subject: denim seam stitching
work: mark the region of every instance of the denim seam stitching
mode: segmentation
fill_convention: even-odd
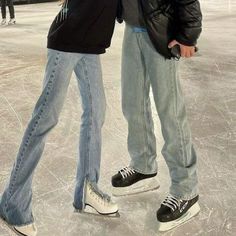
[[[38,128],[39,122],[43,113],[43,109],[41,107],[40,109],[39,108],[41,114],[37,115],[36,120],[34,123],[33,127],[29,133],[28,137],[26,139],[27,143],[23,143],[23,149],[21,146],[21,150],[19,152],[20,158],[18,162],[18,164],[16,160],[15,166],[15,170],[14,174],[12,178],[12,182],[10,185],[8,195],[7,197],[8,199],[5,204],[5,210],[7,209],[9,200],[12,196],[13,188],[14,190],[15,183],[17,176],[19,170],[23,162],[23,158],[26,151],[26,149],[29,145],[30,141],[30,137],[31,137],[33,132]],[[59,59],[59,54],[58,52],[54,63],[54,65],[55,65],[51,75],[49,76],[55,75],[55,68],[57,67]],[[45,97],[44,100],[43,98],[44,102],[43,104],[47,104],[46,103],[47,94],[49,97],[49,92],[47,92]],[[49,88],[48,91],[50,91]]]
[[[89,180],[90,172],[91,174],[90,163],[90,156],[89,147],[91,144],[91,134],[92,118],[93,111],[92,106],[92,100],[91,96],[90,81],[88,75],[88,71],[85,58],[84,59],[83,57],[82,62],[84,68],[84,72],[85,78],[88,82],[88,86],[89,96],[90,105],[91,109],[90,108],[89,123],[89,127],[87,135],[88,139],[87,146],[87,151],[88,167],[89,169],[87,175],[89,175],[85,178]],[[83,202],[83,207],[84,205],[84,200]],[[85,181],[84,184],[86,183]],[[84,196],[84,193],[83,194]]]
[[[178,132],[180,139],[180,156],[184,155],[183,148],[183,142],[182,138],[183,139],[181,131],[179,122],[177,116],[177,98],[176,89],[177,91],[176,82],[176,77],[174,76],[173,75],[174,79],[172,77],[171,82],[172,92],[174,96],[175,101],[174,104],[174,111],[176,123],[178,131]],[[170,67],[171,72],[172,76],[174,72],[173,69],[173,65],[172,63]],[[175,84],[176,90],[174,87]]]
[[[145,157],[145,172],[146,172],[148,164],[147,166],[148,159],[147,156],[149,144],[148,139],[147,129],[147,125],[145,117],[146,112],[145,114],[146,109],[145,104],[145,87],[146,89],[145,82],[146,78],[143,73],[142,75],[143,79],[142,88],[142,109],[143,115],[142,113],[143,123],[144,134],[143,135],[145,143],[144,149]],[[136,36],[140,51],[141,56],[142,55],[141,59],[145,57],[144,56],[142,53],[142,50],[140,49],[141,45],[140,46],[141,42],[140,41],[141,35],[137,34],[134,36]],[[141,69],[143,66],[144,65],[141,65]]]
[[[149,104],[145,106],[146,110],[146,116],[147,118],[146,123],[146,127],[148,126],[147,123],[147,119],[150,125],[151,121],[152,118],[149,112],[148,111],[148,107],[149,106],[151,112],[151,104]],[[147,88],[147,83],[149,79],[150,86],[149,84],[150,88],[151,87],[151,81],[149,77],[148,79],[147,72],[147,71],[146,72],[145,70],[145,79],[146,79],[145,88]],[[146,45],[147,43],[145,39],[145,36],[147,36],[147,32],[145,32],[139,36],[143,38],[142,42],[144,41]],[[147,134],[147,143],[150,150],[151,150],[151,143],[149,138],[148,137],[148,131],[146,128]],[[149,99],[150,99],[150,89],[149,90],[149,94],[145,94],[146,98]],[[146,62],[144,65],[146,70],[147,70],[147,67]],[[144,53],[143,56],[143,57],[145,61]],[[155,174],[158,171],[157,168]],[[146,165],[147,167],[147,162]],[[151,154],[150,156],[152,156]]]
[[[151,123],[151,118],[148,108],[152,109],[151,108],[149,103],[148,105],[146,100],[145,105],[145,110],[146,118],[148,119],[145,119],[146,125],[146,133],[147,141],[148,149],[151,153],[147,153],[151,155],[149,157],[153,156],[152,155],[152,152],[150,151],[152,151],[151,144],[148,133],[149,133],[150,130],[147,129],[149,123],[150,125]],[[147,100],[148,98],[149,100],[149,95],[145,95]],[[146,88],[147,90],[147,85],[145,86]],[[146,80],[148,79],[147,77]],[[147,167],[147,162],[146,165]],[[147,160],[148,162],[148,159]]]

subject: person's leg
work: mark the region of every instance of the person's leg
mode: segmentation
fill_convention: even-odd
[[[162,152],[169,169],[171,180],[170,192],[161,205],[156,214],[157,218],[159,231],[164,231],[169,230],[185,222],[197,214],[201,210],[198,203],[197,172],[197,157],[192,143],[190,130],[186,116],[186,112],[184,100],[178,76],[178,63],[174,60],[168,60],[157,53],[152,44],[147,33],[145,33],[142,40],[143,44],[142,51],[145,59],[145,63],[150,79],[156,106],[159,116],[163,135],[165,143]]]
[[[153,190],[158,188],[159,184],[155,177],[157,175],[156,146],[156,141],[154,133],[154,126],[152,116],[150,99],[149,95],[150,91],[150,81],[144,65],[143,56],[141,51],[142,43],[140,39],[142,32],[136,32],[133,27],[126,25],[123,44],[122,61],[122,107],[123,113],[128,123],[128,149],[131,159],[130,165],[118,171],[118,173],[112,177],[113,195],[117,196],[134,194]]]
[[[48,60],[43,88],[43,91],[36,105],[31,119],[25,132],[17,157],[16,161],[11,174],[10,181],[3,194],[0,201],[0,216],[6,220],[9,224],[18,226],[30,224],[34,221],[31,207],[32,191],[31,187],[33,174],[43,152],[46,136],[53,127],[57,124],[59,115],[63,105],[71,75],[78,58],[74,55],[70,53],[66,53],[53,50],[49,50],[48,55]]]
[[[15,18],[15,14],[13,2],[12,0],[8,0],[9,3],[8,8],[9,6],[10,19],[14,19]]]
[[[6,0],[1,0],[1,7],[2,19],[6,19]]]
[[[145,174],[152,174],[157,172],[156,151],[156,141],[154,133],[154,129],[149,95],[150,89],[150,81],[147,75],[143,62],[143,56],[140,49],[141,45],[140,36],[143,33],[135,33],[130,26],[126,26],[123,44],[122,59],[122,108],[124,115],[128,122],[128,148],[131,158],[131,162],[130,166],[140,173]]]
[[[178,199],[187,200],[191,199],[197,196],[198,192],[197,187],[197,160],[195,151],[193,147],[189,125],[187,120],[184,100],[178,76],[178,63],[174,60],[167,60],[165,59],[155,51],[147,34],[143,34],[143,45],[142,49],[145,59],[146,67],[150,77],[156,107],[160,118],[163,136],[165,142],[162,153],[169,168],[171,180],[170,194]]]
[[[99,179],[101,155],[101,130],[104,122],[106,105],[104,90],[103,85],[102,74],[100,60],[98,55],[94,55],[84,54],[82,58],[79,62],[75,68],[75,73],[77,77],[82,103],[83,113],[81,117],[80,137],[79,152],[79,158],[76,182],[76,186],[74,200],[74,204],[75,208],[80,209],[84,209],[84,204],[83,200],[84,196],[84,185],[86,181],[88,181],[96,186]]]

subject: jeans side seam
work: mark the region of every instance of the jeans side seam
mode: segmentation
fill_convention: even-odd
[[[91,144],[91,134],[92,118],[93,111],[92,106],[92,102],[91,91],[90,82],[88,74],[88,69],[87,67],[85,58],[82,59],[82,63],[83,65],[85,78],[88,82],[89,99],[90,104],[89,121],[89,127],[87,135],[88,140],[87,145],[87,151],[88,167],[89,169],[87,174],[86,172],[86,179],[84,183],[86,183],[87,179],[89,182],[89,177],[91,172],[90,165],[91,161],[90,160],[90,148],[89,148]]]
[[[154,126],[152,118],[152,114],[150,96],[151,81],[149,73],[147,73],[147,70],[148,66],[145,60],[145,56],[143,52],[145,49],[145,47],[144,48],[143,46],[142,53],[143,59],[144,61],[143,66],[145,69],[145,77],[146,81],[145,86],[147,92],[148,90],[148,95],[146,92],[145,94],[147,101],[149,98],[149,103],[148,105],[146,101],[145,107],[146,109],[146,126],[148,127],[148,123],[147,122],[149,122],[149,124],[153,123],[153,127],[150,126],[152,125],[149,125],[149,127],[153,128],[155,127]],[[154,151],[155,153],[152,153],[152,142],[150,136],[148,136],[148,133],[149,131],[154,133],[154,130],[147,130],[147,142],[150,152],[150,156],[148,157],[153,157],[153,154],[157,157],[156,150],[156,138],[155,141],[155,149]],[[142,38],[142,44],[144,44],[144,46],[146,46],[147,43],[145,39],[146,35],[148,38],[147,32],[143,32],[140,37]],[[149,81],[149,88],[147,88],[148,84],[147,84]],[[156,172],[155,173],[158,171],[157,168],[159,167],[156,167]],[[156,158],[155,157],[155,161],[156,163]],[[155,133],[154,136],[155,138]],[[157,166],[156,164],[154,165]]]
[[[175,101],[173,104],[174,104],[174,112],[175,116],[176,124],[178,131],[178,132],[180,139],[180,156],[184,155],[183,148],[183,139],[181,130],[177,115],[177,93],[176,78],[177,77],[173,76],[171,82],[172,93],[173,93]],[[170,68],[171,68],[170,72],[171,70],[171,75],[173,75],[173,65],[172,66],[172,63]],[[175,85],[175,89],[174,87]]]
[[[26,149],[29,145],[30,141],[30,137],[31,138],[34,131],[38,128],[39,124],[39,120],[40,120],[43,113],[43,109],[41,107],[40,112],[40,113],[41,114],[37,115],[36,120],[34,123],[33,129],[31,126],[31,131],[30,131],[28,136],[26,139],[26,143],[22,143],[24,148],[20,147],[21,149],[19,152],[20,158],[18,164],[16,160],[15,165],[15,171],[13,176],[12,177],[12,182],[10,185],[8,195],[8,199],[5,204],[5,208],[7,208],[9,199],[11,198],[18,172],[24,160],[23,160]],[[55,66],[50,77],[54,76],[56,67],[57,67],[59,59],[59,53],[57,53],[56,59],[54,63]],[[46,101],[47,95],[49,96],[49,90],[50,92],[49,88],[48,91],[45,96],[44,101],[45,106],[46,106],[46,102],[49,100]]]
[[[143,76],[142,91],[142,109],[143,113],[142,115],[143,121],[143,125],[144,133],[143,135],[145,143],[144,149],[145,157],[145,171],[147,170],[147,166],[148,158],[147,156],[149,144],[148,139],[147,125],[146,118],[146,107],[145,100],[146,94],[145,96],[146,88],[146,75],[145,77],[143,73],[142,75]],[[138,43],[140,48],[140,42],[141,35],[136,33],[135,34],[137,38]],[[140,49],[141,59],[144,59],[144,55],[142,54],[142,50]],[[141,68],[145,67],[144,66],[142,63]],[[139,36],[139,41],[138,39]]]
[[[147,104],[147,101],[145,103],[145,108],[146,120],[145,118],[146,126],[146,130],[147,144],[148,150],[151,152],[146,154],[150,155],[147,157],[150,157],[148,158],[153,157],[152,148],[151,141],[149,137],[151,137],[147,134],[150,134],[148,133],[152,131],[147,129],[147,128],[149,124],[149,127],[152,122],[150,114],[149,109],[151,109],[150,104]],[[150,95],[145,95],[147,100],[148,99],[149,99],[148,96]],[[148,79],[147,77],[146,80]],[[147,90],[147,85],[146,88]],[[146,165],[147,167],[147,162]],[[147,160],[148,162],[148,159]]]

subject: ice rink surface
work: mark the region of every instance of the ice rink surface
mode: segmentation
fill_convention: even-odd
[[[201,212],[198,216],[188,223],[174,230],[163,234],[157,233],[157,227],[155,214],[161,202],[168,192],[169,182],[168,171],[162,156],[158,154],[159,166],[159,179],[162,187],[157,191],[131,197],[127,197],[116,199],[120,205],[121,219],[107,219],[96,217],[82,216],[73,212],[72,202],[77,158],[77,146],[81,112],[80,99],[75,78],[72,78],[64,108],[58,125],[48,137],[44,154],[35,175],[33,189],[34,193],[33,210],[39,230],[39,236],[148,236],[160,235],[171,236],[219,236],[236,235],[236,57],[236,0],[201,0],[204,17],[204,26],[202,35],[199,41],[199,55],[189,60],[181,60],[181,81],[186,101],[193,138],[199,157],[199,180]],[[25,128],[41,89],[46,58],[46,37],[49,26],[58,10],[56,2],[43,4],[16,6],[17,26],[0,27],[0,192],[2,192],[7,181]],[[129,163],[128,151],[126,145],[127,125],[121,113],[120,76],[120,62],[123,25],[117,25],[112,45],[107,54],[102,56],[104,80],[107,102],[106,122],[103,131],[103,151],[100,186],[104,191],[111,192],[110,177],[119,169]],[[158,147],[160,152],[163,144],[158,118],[153,108]],[[6,236],[11,235],[6,227],[0,224],[0,236]]]

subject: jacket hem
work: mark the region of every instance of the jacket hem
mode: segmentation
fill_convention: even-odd
[[[52,42],[48,42],[47,47],[48,49],[52,49],[65,52],[76,53],[94,54],[104,54],[106,52],[106,48],[102,47],[101,48],[97,47],[80,47],[76,45],[75,46],[71,45],[67,45],[57,44]]]

